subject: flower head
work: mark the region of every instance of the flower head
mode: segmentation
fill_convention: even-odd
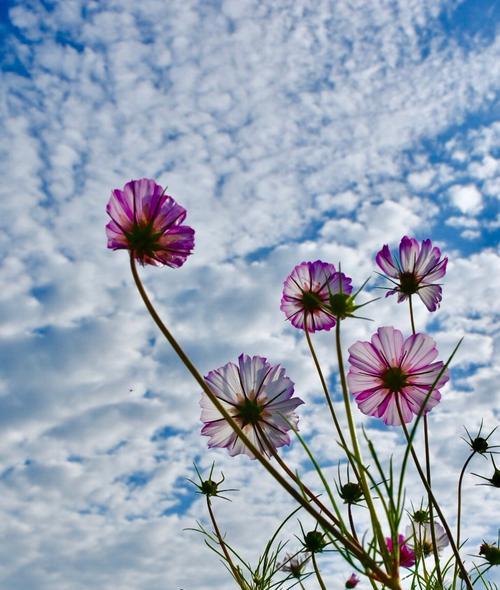
[[[400,426],[401,422],[397,406],[398,401],[404,423],[411,422],[413,415],[419,415],[425,402],[424,414],[428,412],[439,402],[441,395],[438,389],[448,381],[447,371],[442,372],[429,396],[429,391],[443,369],[442,361],[433,362],[438,353],[434,340],[430,336],[419,333],[404,339],[400,331],[391,327],[381,327],[372,337],[370,342],[357,342],[349,348],[349,361],[351,365],[347,378],[350,389],[361,411],[367,415],[382,418],[386,424]]]
[[[273,367],[263,357],[240,354],[237,365],[231,362],[220,368],[210,372],[205,378],[207,384],[253,444],[264,454],[271,457],[270,447],[274,449],[291,443],[288,432],[291,428],[290,423],[296,427],[299,417],[293,412],[303,401],[296,397],[292,397],[294,392],[294,384],[285,374],[285,370],[278,365]],[[209,446],[227,448],[230,455],[247,454],[250,458],[254,457],[214,406],[204,391],[200,403],[202,408],[201,419],[204,424],[201,434],[210,437]]]
[[[480,547],[479,555],[483,556],[486,561],[491,565],[500,565],[500,548],[498,545],[494,545],[483,542]]]
[[[490,478],[480,475],[473,473],[473,475],[477,476],[489,483],[483,484],[478,485],[486,485],[492,487],[500,488],[500,469],[496,465],[495,461],[491,455],[493,466],[493,474]]]
[[[194,247],[194,231],[190,226],[181,225],[186,216],[186,210],[175,202],[173,198],[164,194],[164,189],[153,180],[144,178],[139,180],[133,180],[127,183],[122,190],[114,188],[106,208],[111,220],[106,227],[109,249],[127,249],[141,264],[165,265],[175,268],[182,266]]]
[[[311,554],[318,553],[322,552],[327,545],[328,544],[325,540],[325,535],[321,532],[317,530],[312,530],[305,534],[302,542],[306,550]]]
[[[429,311],[435,311],[439,306],[442,296],[441,285],[434,283],[445,275],[448,258],[441,259],[441,252],[439,248],[433,247],[430,239],[423,240],[421,244],[414,238],[404,236],[400,242],[399,255],[394,259],[387,244],[377,253],[376,258],[377,264],[395,286],[387,292],[386,297],[398,292],[398,303],[403,301],[413,294],[417,293]]]
[[[412,549],[406,544],[404,535],[398,535],[398,543],[400,551],[399,556],[399,562],[402,567],[412,567],[415,563],[415,555]],[[392,540],[389,536],[386,540],[386,544],[389,552],[393,553],[393,544]]]
[[[421,525],[408,526],[406,529],[406,537],[410,546],[416,555],[426,557],[430,555],[434,552],[434,548],[432,536],[431,523],[425,523]],[[436,548],[438,553],[449,544],[449,539],[444,529],[439,523],[435,522],[434,527],[436,539]]]
[[[348,589],[352,589],[356,587],[360,581],[360,579],[355,573],[351,573],[353,574],[346,580],[345,584],[345,588]]]
[[[306,554],[291,556],[290,554],[286,554],[285,559],[281,565],[280,568],[282,571],[287,573],[291,576],[295,578],[300,579],[303,574],[303,570],[305,566],[310,558],[310,555]]]
[[[337,272],[334,265],[318,260],[314,262],[304,262],[295,267],[292,272],[285,280],[280,308],[294,327],[301,329],[307,328],[308,333],[320,330],[330,330],[336,323],[335,316],[329,308],[330,296],[337,293],[349,294],[352,292],[351,279],[342,274]]]

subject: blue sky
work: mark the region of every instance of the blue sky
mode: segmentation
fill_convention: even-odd
[[[319,259],[339,263],[358,285],[374,271],[374,255],[385,242],[395,246],[405,233],[435,240],[450,259],[441,309],[430,317],[421,306],[416,311],[418,329],[432,331],[444,358],[462,335],[466,336],[441,404],[432,412],[431,429],[436,461],[435,486],[443,503],[453,516],[453,483],[466,455],[462,424],[475,431],[483,417],[488,429],[498,424],[498,382],[500,124],[499,113],[500,2],[493,0],[346,0],[309,2],[243,0],[25,1],[0,4],[2,175],[0,210],[0,425],[0,587],[10,590],[168,589],[203,590],[232,588],[222,567],[197,538],[183,529],[206,517],[203,505],[186,482],[195,459],[205,468],[215,459],[233,487],[242,490],[219,516],[230,538],[252,559],[261,549],[265,534],[292,505],[246,457],[231,459],[223,452],[209,451],[199,435],[199,392],[159,336],[134,291],[125,254],[105,249],[105,206],[111,190],[133,178],[154,177],[189,211],[188,222],[197,230],[196,252],[181,270],[143,269],[144,280],[161,312],[204,374],[243,353],[262,355],[285,366],[302,400],[300,425],[325,465],[334,465],[339,455],[326,422],[317,381],[303,339],[285,323],[279,307],[283,279],[299,261]],[[495,540],[500,513],[494,492],[467,475],[464,496],[468,554],[475,554],[481,539]],[[353,322],[345,327],[345,346],[368,337],[377,325],[393,325],[408,333],[407,310],[388,298],[370,307],[374,323]],[[385,457],[402,449],[398,431],[368,424]],[[315,340],[325,369],[336,383],[332,337],[321,333]],[[339,561],[325,559],[322,566],[331,587],[350,573]],[[286,456],[313,483],[313,476],[299,449],[293,445]],[[417,504],[423,492],[412,473],[408,485]],[[487,475],[492,466],[478,459],[473,470]]]

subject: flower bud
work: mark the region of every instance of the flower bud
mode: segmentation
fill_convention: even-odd
[[[429,521],[429,515],[427,511],[423,509],[419,509],[414,512],[411,517],[412,517],[413,521],[418,524],[423,524]]]
[[[363,491],[361,487],[358,483],[354,482],[348,482],[340,487],[339,494],[346,504],[354,504],[361,500],[363,496]]]
[[[479,555],[483,556],[486,561],[491,565],[500,565],[500,547],[493,545],[488,544],[484,543],[480,546]]]
[[[317,553],[322,552],[324,548],[327,544],[324,539],[324,534],[316,530],[312,530],[314,531],[310,531],[305,535],[303,544],[307,550],[311,553]]]
[[[345,587],[347,589],[352,589],[356,587],[360,581],[359,577],[354,574],[356,573],[354,573],[346,580]]]

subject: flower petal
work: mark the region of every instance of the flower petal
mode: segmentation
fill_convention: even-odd
[[[397,268],[388,245],[386,243],[376,256],[376,262],[383,272],[387,275],[394,278],[399,278],[399,269]]]

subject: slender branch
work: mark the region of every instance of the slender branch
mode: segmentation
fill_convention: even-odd
[[[207,505],[212,524],[220,546],[223,552],[227,562],[236,581],[242,590],[246,590],[246,583],[242,580],[241,575],[237,568],[234,564],[231,558],[223,538],[216,521],[211,504],[209,496],[206,497]]]
[[[313,502],[338,526],[342,526],[342,524],[334,514],[319,500],[318,495],[313,493],[298,477],[297,474],[292,471],[278,453],[270,442],[258,422],[255,427],[258,434],[267,448],[270,454],[275,458],[278,463],[287,474],[305,493],[311,500]]]
[[[351,529],[353,536],[356,540],[358,540],[358,536],[357,535],[355,526],[352,513],[352,505],[350,502],[348,505],[348,517]]]
[[[369,510],[373,528],[379,544],[380,550],[386,566],[390,566],[390,557],[375,509],[370,489],[367,482],[363,467],[363,461],[357,439],[355,427],[350,405],[349,395],[345,373],[341,346],[340,331],[340,318],[337,318],[336,329],[336,347],[338,362],[339,373],[340,377],[350,436],[356,461],[360,467],[358,480],[363,489],[364,496]]]
[[[315,553],[311,553],[313,565],[321,590],[326,590],[326,587],[324,583],[320,574],[315,555]]]
[[[346,440],[344,436],[334,408],[330,393],[317,356],[307,326],[306,318],[304,322],[304,329],[308,346],[316,368],[330,412],[333,421],[341,442],[341,444],[344,449],[348,450]],[[346,453],[357,478],[359,479],[357,468],[355,461],[351,458],[350,453]]]
[[[432,501],[428,495],[428,503],[430,522],[430,527],[432,543],[432,549],[434,558],[437,577],[440,587],[443,587],[443,579],[440,565],[438,549],[436,539],[436,535]],[[429,433],[427,414],[424,414],[424,437],[425,459],[426,475],[429,486],[431,486],[431,471],[430,456]],[[414,336],[416,333],[412,301],[412,297],[410,294],[409,299],[409,308],[412,331]]]
[[[359,559],[361,563],[372,571],[391,589],[399,590],[400,586],[395,584],[391,579],[364,550],[344,537],[335,527],[310,505],[294,487],[290,485],[282,475],[273,467],[248,438],[209,387],[199,372],[162,321],[149,299],[138,274],[134,258],[131,252],[130,259],[130,265],[133,277],[137,288],[149,313],[162,333],[198,384],[235,433],[269,474],[315,519],[322,528],[338,540]]]
[[[460,548],[461,522],[462,493],[462,485],[464,476],[468,465],[474,456],[476,452],[474,450],[469,456],[465,462],[460,474],[458,482],[457,491],[457,524],[456,543],[459,550]],[[454,573],[453,584],[453,588],[455,590],[458,573],[457,565],[455,563]]]
[[[443,579],[440,564],[436,536],[433,506],[430,496],[428,494],[428,501],[432,547],[436,570],[437,578],[441,588],[443,586]],[[432,484],[431,479],[430,450],[429,439],[428,422],[427,415],[424,415],[424,440],[425,456],[426,478],[430,488]]]
[[[449,541],[462,575],[462,578],[467,586],[468,590],[473,590],[467,571],[461,559],[460,555],[453,538],[450,528],[438,503],[428,483],[412,444],[409,433],[403,418],[398,396],[396,396],[396,404],[402,427],[413,459],[418,473],[431,501],[434,506],[448,537]]]

